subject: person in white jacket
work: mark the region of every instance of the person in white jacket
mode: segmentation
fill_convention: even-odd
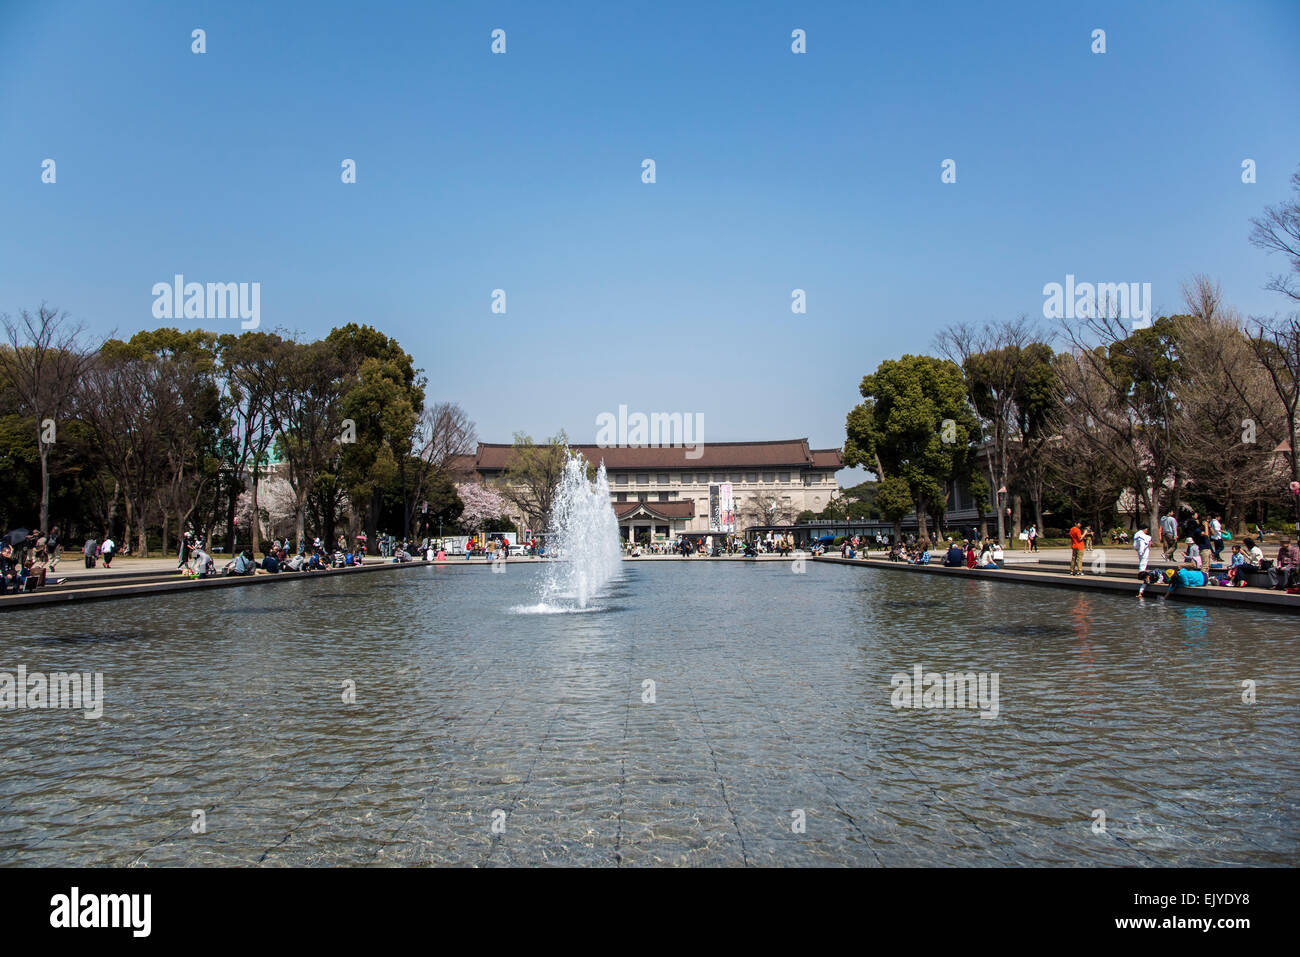
[[[1137,554],[1139,564],[1138,569],[1139,573],[1147,571],[1152,538],[1149,532],[1149,526],[1143,525],[1133,537],[1133,547]]]
[[[1137,554],[1139,563],[1137,576],[1142,583],[1138,593],[1139,597],[1143,596],[1146,586],[1157,580],[1158,576],[1148,572],[1148,564],[1152,539],[1148,525],[1142,525],[1133,537],[1133,547]]]

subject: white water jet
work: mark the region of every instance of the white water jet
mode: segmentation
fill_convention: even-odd
[[[603,461],[597,470],[594,482],[587,479],[588,464],[580,453],[570,453],[553,502],[551,525],[546,542],[546,554],[556,559],[548,563],[541,589],[541,605],[546,608],[562,608],[555,600],[576,601],[576,610],[585,609],[590,599],[621,570],[621,547],[617,519],[613,510],[606,472]]]

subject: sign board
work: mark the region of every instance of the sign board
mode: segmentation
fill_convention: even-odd
[[[733,488],[731,483],[709,484],[709,531],[717,533],[734,533],[735,527]]]

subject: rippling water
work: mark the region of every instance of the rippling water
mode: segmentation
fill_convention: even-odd
[[[91,721],[72,711],[0,711],[0,865],[275,865],[450,864],[1294,865],[1300,840],[1300,640],[1293,617],[809,563],[803,576],[784,563],[627,562],[622,579],[585,614],[535,614],[537,565],[433,567],[0,614],[0,670],[104,672],[104,717]],[[923,670],[998,673],[999,716],[989,721],[970,709],[895,709],[891,676]],[[1242,680],[1256,681],[1258,702],[1242,703]],[[193,834],[194,810],[205,812],[206,833]],[[344,682],[356,682],[356,704],[344,704]]]

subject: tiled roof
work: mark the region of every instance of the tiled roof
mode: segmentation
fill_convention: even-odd
[[[816,468],[839,469],[842,465],[840,449],[810,450],[807,438],[764,442],[733,442],[703,443],[697,449],[601,447],[592,445],[570,446],[575,451],[581,452],[587,460],[596,463],[604,461],[607,470],[697,469],[701,470],[745,468]],[[513,446],[509,444],[480,443],[473,463],[480,472],[498,472],[506,467],[511,457]]]
[[[666,502],[638,502],[615,503],[613,507],[616,515],[620,520],[633,513],[638,509],[644,509],[655,517],[667,519],[691,518],[695,516],[696,504],[692,499]]]

